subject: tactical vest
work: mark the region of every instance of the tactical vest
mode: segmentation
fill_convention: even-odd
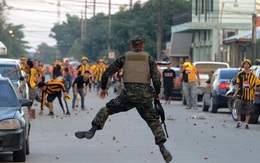
[[[151,82],[150,75],[150,71],[149,58],[147,53],[143,52],[128,52],[125,57],[125,63],[123,67],[124,73],[123,78],[123,82],[126,83],[139,83],[150,84]]]

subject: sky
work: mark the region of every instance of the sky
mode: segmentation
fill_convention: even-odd
[[[55,39],[50,38],[49,35],[51,33],[51,29],[56,22],[62,23],[62,21],[66,21],[66,15],[67,13],[81,17],[81,12],[85,12],[85,2],[87,2],[87,19],[91,18],[93,15],[93,7],[94,1],[96,1],[96,13],[102,12],[108,16],[108,6],[109,0],[10,0],[6,0],[8,7],[5,11],[5,17],[7,22],[16,25],[22,24],[26,27],[22,30],[24,32],[25,36],[24,40],[29,42],[28,46],[32,47],[29,51],[33,52],[37,50],[37,46],[41,44],[42,42],[46,43],[50,46],[55,46],[56,44]],[[111,14],[115,13],[119,10],[119,6],[123,4],[130,5],[130,0],[111,0]],[[139,0],[132,0],[133,4]],[[142,4],[148,0],[141,0]],[[60,2],[60,5],[57,4]]]

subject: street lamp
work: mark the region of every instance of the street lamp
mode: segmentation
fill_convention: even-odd
[[[223,37],[223,35],[221,35],[222,25],[222,21],[224,8],[226,2],[227,3],[231,1],[222,1],[221,11],[220,20],[219,18],[218,33],[218,51],[216,59],[218,61],[222,61],[223,59],[221,53],[222,55],[222,50],[220,49],[224,48],[222,46],[222,40],[221,36]],[[236,0],[234,0],[233,5],[234,7],[238,7],[238,1]]]

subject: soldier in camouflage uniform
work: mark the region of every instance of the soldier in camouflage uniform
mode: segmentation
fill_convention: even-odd
[[[164,144],[166,141],[166,137],[159,120],[159,117],[156,111],[153,107],[153,89],[151,86],[151,78],[154,87],[155,93],[155,98],[159,98],[161,83],[160,77],[155,60],[147,53],[143,52],[144,46],[144,39],[140,36],[134,36],[131,41],[131,45],[130,45],[133,50],[120,57],[110,65],[108,69],[103,73],[101,86],[102,90],[100,94],[100,98],[104,99],[107,94],[107,88],[106,88],[109,77],[114,74],[122,68],[123,68],[124,72],[123,80],[125,87],[121,94],[107,103],[105,107],[101,108],[95,117],[92,122],[92,128],[87,131],[79,131],[75,133],[75,136],[80,139],[84,138],[91,139],[94,135],[97,130],[101,130],[109,116],[120,112],[124,112],[129,110],[135,107],[141,116],[146,122],[152,131],[154,135],[155,139],[155,143],[159,146],[161,152],[166,162],[170,162],[172,159],[170,152],[165,148]]]

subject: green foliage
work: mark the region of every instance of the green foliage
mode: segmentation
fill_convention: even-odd
[[[90,60],[95,61],[108,55],[109,50],[115,52],[117,57],[130,50],[129,43],[130,45],[130,40],[133,35],[140,34],[146,39],[146,46],[145,51],[156,57],[157,33],[157,5],[156,0],[150,0],[143,4],[140,1],[135,3],[132,10],[126,10],[126,6],[120,6],[120,11],[111,16],[111,31],[110,36],[108,30],[108,16],[100,13],[90,19],[87,20],[86,33],[86,37],[81,45],[81,22],[82,20],[75,16],[67,15],[67,22],[63,22],[62,24],[57,24],[52,28],[53,36],[51,36],[57,40],[57,48],[61,51],[61,55],[69,55],[70,57],[79,58],[83,55],[88,57]],[[162,0],[163,26],[163,48],[164,50],[166,42],[170,41],[171,35],[171,27],[173,24],[173,18],[176,10],[180,10],[185,11],[190,9],[191,2],[184,2],[180,0]]]
[[[61,57],[65,57],[67,56],[70,49],[73,46],[74,42],[80,39],[81,33],[80,26],[81,28],[81,23],[80,19],[76,16],[72,16],[68,14],[66,14],[67,20],[67,22],[63,22],[62,24],[55,24],[53,28],[50,30],[56,35],[51,35],[49,36],[57,40],[57,46],[60,51]]]
[[[35,59],[43,61],[43,63],[52,64],[55,60],[57,58],[61,60],[63,59],[61,57],[58,49],[54,47],[49,46],[45,43],[40,44],[42,45],[38,45],[38,49],[40,53],[40,54],[35,53],[33,57],[31,58],[34,59]]]
[[[4,10],[2,5],[0,3],[0,41],[6,46],[7,50],[7,54],[6,56],[2,56],[0,57],[13,58],[20,58],[20,56],[25,55],[27,54],[26,49],[30,49],[29,48],[26,44],[29,42],[23,41],[24,35],[22,31],[22,29],[25,27],[22,25],[14,25],[10,23],[9,24],[5,22],[3,14]],[[13,35],[9,34],[12,33]],[[4,2],[3,4],[5,4]]]

